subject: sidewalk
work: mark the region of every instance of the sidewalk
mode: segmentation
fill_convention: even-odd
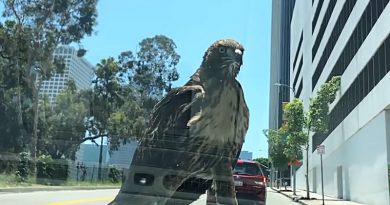
[[[281,187],[281,189],[278,189],[274,187],[270,187],[275,191],[276,191],[281,194],[292,199],[297,202],[304,205],[322,205],[322,197],[321,192],[317,193],[310,192],[310,198],[315,198],[311,200],[304,200],[300,198],[307,196],[306,195],[306,191],[302,190],[296,189],[296,195],[294,196],[293,194],[292,187],[287,187],[287,192],[284,187]],[[363,205],[359,203],[358,203],[335,198],[329,197],[325,195],[324,198],[325,205]]]

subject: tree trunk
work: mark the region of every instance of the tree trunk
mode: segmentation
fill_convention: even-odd
[[[33,126],[33,136],[31,146],[31,151],[33,167],[33,172],[35,176],[37,170],[36,169],[37,151],[38,131],[39,110],[39,103],[38,94],[40,87],[41,86],[37,84],[37,81],[38,79],[36,75],[36,79],[32,82],[33,94],[33,103],[34,101],[33,109],[34,113]]]
[[[306,175],[305,173],[306,179],[306,195],[307,199],[310,199],[309,182],[309,175],[308,177],[309,171],[309,164],[308,159],[309,147],[307,142],[306,149]]]
[[[35,99],[34,106],[34,111],[33,128],[33,134],[31,146],[31,151],[33,167],[34,170],[33,171],[34,175],[36,172],[36,167],[37,149],[37,140],[38,136],[37,132],[38,122],[38,99]],[[33,97],[36,98],[36,97],[37,96]]]
[[[310,199],[309,181],[309,155],[308,157],[309,153],[309,143],[310,139],[309,141],[310,133],[310,124],[308,127],[307,135],[308,139],[307,137],[306,150],[306,175],[305,173],[306,179],[306,195],[307,199]]]
[[[21,99],[20,76],[20,70],[19,66],[18,61],[16,61],[17,75],[17,90],[18,94],[17,98],[18,102],[17,101],[18,119],[18,124],[20,127],[20,136],[19,136],[22,141],[23,142],[25,140],[23,134],[23,128],[24,130],[23,123],[22,105]],[[25,147],[24,142],[22,146],[22,149],[26,148]]]
[[[310,199],[310,195],[309,178],[309,143],[310,139],[309,141],[310,135],[310,127],[311,129],[310,123],[308,123],[307,130],[307,139],[305,147],[306,151],[306,175],[305,173],[306,181],[306,198],[309,199]]]
[[[293,170],[293,195],[296,195],[296,169],[295,165],[292,165],[292,170],[293,168],[292,172]]]

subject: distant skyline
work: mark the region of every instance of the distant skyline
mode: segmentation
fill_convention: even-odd
[[[136,52],[139,43],[142,39],[162,34],[170,38],[177,44],[177,51],[181,57],[180,62],[177,68],[181,78],[173,84],[178,87],[185,83],[200,65],[204,52],[214,41],[224,38],[233,38],[245,46],[244,62],[238,78],[244,90],[246,100],[250,110],[250,125],[244,145],[242,150],[253,152],[253,158],[268,156],[268,147],[267,140],[261,130],[268,128],[269,86],[271,18],[271,7],[272,1],[254,0],[215,0],[211,1],[207,0],[188,1],[176,0],[162,1],[152,0],[148,1],[136,0],[123,1],[116,3],[106,0],[100,0],[98,4],[98,24],[95,28],[97,34],[83,39],[82,44],[88,52],[85,57],[95,66],[101,59],[109,57],[116,57],[123,51],[129,50]]]

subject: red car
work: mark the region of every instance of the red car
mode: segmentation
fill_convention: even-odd
[[[233,172],[233,174],[235,185],[236,194],[238,201],[239,205],[249,204],[252,205],[266,205],[266,197],[267,179],[262,170],[261,164],[256,161],[246,160],[238,160]],[[215,202],[215,198],[212,193],[208,192],[207,197],[208,204],[212,204]]]

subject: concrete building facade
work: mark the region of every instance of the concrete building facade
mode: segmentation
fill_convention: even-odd
[[[320,157],[316,152],[317,145],[325,145],[325,155],[323,155],[324,173],[324,191],[326,195],[372,205],[385,205],[389,203],[390,129],[390,93],[388,89],[390,85],[390,9],[389,0],[296,0],[290,26],[291,30],[290,43],[290,84],[297,92],[297,97],[302,99],[306,108],[309,104],[310,97],[314,96],[319,87],[334,76],[341,76],[341,88],[337,95],[336,99],[330,106],[330,117],[329,132],[325,134],[312,133],[309,139],[309,171],[310,191],[321,192]],[[306,189],[305,178],[306,167],[302,166],[297,172],[297,186],[301,189]]]

